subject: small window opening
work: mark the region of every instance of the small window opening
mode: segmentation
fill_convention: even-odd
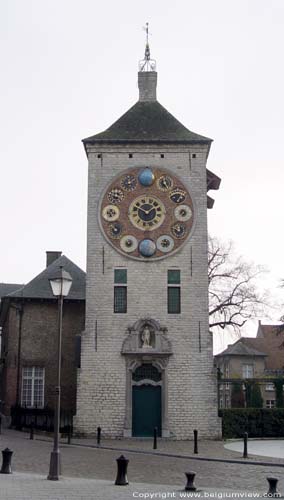
[[[181,284],[180,274],[180,270],[168,270],[168,285],[167,289],[168,295],[167,299],[168,309],[168,314],[181,314],[181,289],[180,282]]]
[[[115,269],[114,272],[114,313],[127,313],[127,269]]]

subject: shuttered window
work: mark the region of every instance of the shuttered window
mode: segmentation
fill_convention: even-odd
[[[173,270],[168,270],[168,287],[167,291],[168,295],[167,298],[168,310],[168,314],[181,314],[181,289],[180,285],[181,281],[180,270],[175,269]]]
[[[114,272],[114,313],[127,313],[127,269],[115,269]]]

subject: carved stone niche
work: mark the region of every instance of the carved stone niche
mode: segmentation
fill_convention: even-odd
[[[171,343],[166,336],[167,328],[163,327],[155,320],[148,318],[136,321],[133,326],[128,327],[128,334],[126,338],[123,342],[121,353],[124,354],[156,355],[168,355],[172,354],[172,347]]]

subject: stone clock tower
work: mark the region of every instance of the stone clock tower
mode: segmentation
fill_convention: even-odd
[[[219,426],[217,414],[216,379],[213,367],[212,340],[208,325],[207,236],[207,208],[212,208],[213,200],[207,196],[207,189],[218,189],[221,180],[205,168],[212,139],[190,132],[156,100],[157,75],[147,42],[144,58],[141,62],[138,75],[139,101],[111,126],[105,131],[83,140],[89,163],[86,329],[82,337],[81,350],[81,367],[78,372],[77,411],[75,422],[76,432],[93,435],[99,425],[105,435],[111,437],[151,436],[156,426],[160,436],[181,439],[192,438],[193,429],[198,429],[201,436],[211,438],[219,436]]]

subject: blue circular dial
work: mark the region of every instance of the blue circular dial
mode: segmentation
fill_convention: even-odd
[[[147,187],[152,185],[155,179],[155,176],[152,170],[148,167],[144,168],[146,169],[141,170],[141,171],[138,176],[138,181],[139,179],[140,184]]]
[[[139,242],[139,251],[142,256],[146,257],[150,257],[154,254],[156,250],[156,246],[155,242],[149,239],[145,239]]]

